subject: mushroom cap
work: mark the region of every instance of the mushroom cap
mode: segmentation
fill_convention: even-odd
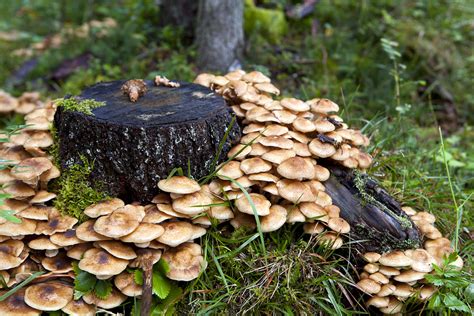
[[[35,194],[35,195],[30,201],[30,203],[44,203],[56,198],[57,195],[53,193],[43,190],[39,191]]]
[[[20,289],[14,293],[4,300],[0,302],[0,313],[3,315],[16,316],[14,315],[21,316],[37,316],[41,315],[41,311],[39,311],[29,306],[25,302],[25,289]],[[0,294],[2,295],[6,293],[3,290]]]
[[[369,263],[374,263],[378,261],[380,259],[381,255],[381,254],[374,252],[368,252],[362,255],[363,259]]]
[[[247,73],[242,76],[241,79],[247,82],[258,84],[259,83],[269,83],[271,82],[270,78],[269,78],[262,73],[258,71],[253,71],[248,73]]]
[[[117,198],[114,198],[93,204],[89,206],[84,210],[84,214],[91,218],[95,218],[112,213],[115,210],[125,205],[123,201]]]
[[[369,263],[364,266],[364,271],[365,271],[371,274],[375,273],[379,271],[379,265],[377,265],[379,264]]]
[[[92,316],[96,315],[96,309],[93,305],[87,304],[82,298],[77,300],[72,300],[64,307],[62,309],[63,312],[69,315],[86,316]]]
[[[7,240],[0,243],[0,270],[5,270],[17,267],[25,260],[26,260],[27,256],[20,256],[24,249],[24,243],[19,240]]]
[[[2,205],[0,205],[0,210],[13,210],[15,213],[16,214],[24,210],[30,206],[30,204],[26,202],[13,199],[5,199]]]
[[[262,145],[268,147],[274,147],[284,149],[292,149],[293,147],[293,141],[282,136],[267,136],[265,137],[260,137],[260,138],[256,140]]]
[[[256,224],[254,216],[252,215],[247,214],[239,212],[234,213],[234,217],[230,222],[231,226],[232,226],[236,229],[240,228],[241,227],[245,227],[249,229],[254,229],[256,228]]]
[[[418,272],[414,270],[410,269],[411,270],[407,270],[403,271],[398,275],[394,277],[395,280],[399,282],[408,283],[424,279],[424,277],[426,273],[424,272]]]
[[[409,256],[413,261],[411,265],[411,266],[414,271],[430,273],[433,269],[433,264],[437,262],[436,261],[434,257],[424,249],[416,249],[411,252]]]
[[[414,293],[414,289],[409,285],[407,284],[401,283],[396,285],[396,287],[395,291],[391,294],[398,297],[405,298],[410,296]]]
[[[296,206],[286,206],[286,208],[288,213],[287,218],[287,223],[305,222],[306,220],[306,218],[300,210],[300,208]]]
[[[240,169],[246,174],[251,174],[262,173],[270,171],[272,168],[272,164],[258,157],[253,157],[255,158],[249,158],[242,161],[241,161],[240,165]]]
[[[313,202],[304,202],[299,204],[299,208],[301,212],[306,218],[313,219],[317,221],[319,221],[328,222],[329,218],[326,211],[320,206],[317,204]]]
[[[287,179],[299,180],[308,179],[313,179],[315,176],[315,169],[313,164],[307,159],[299,157],[293,157],[285,160],[277,167],[277,172],[283,177]]]
[[[64,232],[72,228],[79,220],[70,216],[60,215],[56,215],[50,212],[48,222],[38,222],[35,232],[37,234],[52,235],[58,233]]]
[[[238,189],[240,188],[239,185],[245,188],[248,188],[255,184],[255,182],[250,180],[248,176],[245,175],[235,180],[235,182],[231,182],[231,187],[234,189]]]
[[[433,214],[426,212],[418,212],[418,213],[410,217],[414,221],[424,221],[429,223],[432,224],[435,222],[436,218]]]
[[[73,259],[80,260],[85,252],[93,247],[91,243],[85,243],[81,244],[78,244],[71,247],[67,250],[67,256]]]
[[[22,182],[17,180],[18,181],[13,181],[6,183],[4,187],[0,190],[0,192],[6,193],[11,195],[12,198],[21,199],[23,199],[31,197],[35,195],[36,194],[34,190],[28,185]]]
[[[255,193],[250,193],[249,195],[255,208],[256,214],[260,216],[265,216],[270,214],[270,209],[271,203],[263,195]],[[235,205],[240,212],[248,214],[254,215],[254,211],[250,202],[244,195],[236,199]]]
[[[260,223],[262,232],[270,232],[275,231],[282,227],[285,223],[287,219],[287,210],[283,207],[279,205],[272,205],[269,210],[269,215],[264,216],[260,218]]]
[[[336,234],[332,232],[328,232],[323,235],[318,236],[318,244],[326,246],[331,248],[332,249],[337,249],[341,248],[343,244],[343,240]]]
[[[234,157],[232,158],[239,160],[240,160],[244,158],[250,153],[252,149],[251,146],[242,144],[238,144],[231,148],[231,149],[228,153],[227,157],[230,158]]]
[[[349,223],[342,218],[330,218],[327,224],[329,228],[333,229],[332,230],[342,234],[345,234],[349,233],[350,229],[350,227]]]
[[[75,245],[84,242],[78,238],[77,238],[75,229],[70,229],[62,233],[56,233],[50,236],[50,241],[55,244],[61,247],[63,247]]]
[[[188,218],[191,216],[189,215],[183,214],[178,212],[174,210],[171,204],[163,204],[159,203],[161,204],[156,204],[156,206],[159,212],[163,213],[165,216],[169,216],[169,219],[174,218]]]
[[[125,236],[133,232],[138,226],[140,222],[145,216],[145,212],[143,206],[126,205],[126,206],[119,208],[115,210],[110,214],[105,216],[100,217],[95,221],[94,226],[94,230],[98,233],[105,236],[113,238],[117,238]]]
[[[70,258],[67,257],[65,253],[61,253],[53,257],[48,257],[44,258],[41,262],[42,265],[46,270],[51,271],[57,273],[65,273],[73,270],[73,269]]]
[[[174,176],[167,179],[160,180],[158,183],[158,186],[160,190],[171,193],[184,194],[188,194],[198,192],[200,188],[199,184],[194,180],[184,176]]]
[[[283,198],[289,201],[294,203],[307,202],[313,202],[316,200],[316,196],[312,191],[309,186],[306,185],[300,181],[295,181],[283,179],[277,182],[276,187],[277,185],[279,195]]]
[[[137,255],[131,246],[128,245],[119,241],[113,240],[110,240],[106,241],[96,241],[93,246],[99,247],[103,249],[115,257],[120,259],[129,260],[136,259]]]
[[[257,174],[252,174],[248,176],[249,179],[253,181],[271,182],[274,183],[278,182],[280,179],[276,176],[270,173],[255,173]]]
[[[218,170],[216,174],[217,176],[218,177],[225,180],[226,178],[237,179],[243,176],[244,174],[240,168],[240,163],[241,162],[232,160],[232,161],[227,162],[222,164],[218,166]]]
[[[306,103],[300,100],[293,98],[283,98],[280,102],[280,103],[283,107],[288,109],[292,111],[299,112],[309,111],[310,110],[310,106]]]
[[[270,83],[258,83],[254,85],[259,91],[272,94],[278,95],[280,94],[280,90]]]
[[[145,209],[145,214],[146,214],[142,221],[142,223],[146,223],[157,224],[169,219],[173,217],[172,216],[158,210],[157,206],[153,204],[153,206],[146,208]]]
[[[191,237],[189,241],[199,238],[205,235],[206,233],[206,229],[202,227],[197,225],[193,225],[193,232]]]
[[[157,238],[158,241],[168,246],[175,247],[191,239],[193,235],[194,231],[193,229],[193,225],[187,222],[183,221],[175,221],[171,222],[167,222],[161,224],[164,229],[164,233],[161,236]]]
[[[134,297],[142,295],[142,287],[136,283],[135,284],[134,274],[126,272],[122,272],[122,273],[115,277],[114,279],[114,283],[117,288],[124,294],[130,297]]]
[[[179,198],[173,200],[172,206],[175,211],[187,215],[196,215],[202,212],[206,211],[210,208],[210,204],[212,204],[212,200],[207,195],[200,191],[201,192],[195,192],[191,194],[187,194]]]
[[[131,243],[142,243],[151,241],[161,236],[164,232],[164,228],[157,224],[141,223],[133,232],[125,236],[120,238],[121,241]]]
[[[308,147],[309,151],[316,157],[325,158],[333,156],[336,152],[336,148],[331,144],[327,143],[324,143],[317,139],[313,139],[309,144]]]
[[[305,223],[303,227],[304,233],[313,235],[322,233],[324,230],[324,226],[321,224],[317,222],[312,222],[314,223]]]
[[[369,274],[369,278],[381,284],[388,284],[389,282],[389,278],[386,277],[386,276],[379,272],[377,272],[370,275]]]
[[[197,84],[202,85],[206,87],[210,87],[210,86],[213,81],[215,77],[215,75],[211,74],[203,73],[201,74],[200,74],[195,78],[193,82]],[[236,78],[236,80],[240,79],[240,77],[238,78]]]
[[[311,111],[315,113],[326,114],[330,113],[331,112],[338,112],[339,110],[339,106],[335,103],[328,99],[324,99],[317,98],[307,101],[307,102],[311,107]]]
[[[359,289],[367,294],[377,294],[381,289],[381,285],[375,281],[369,278],[365,279],[363,279],[358,282],[357,285],[357,286]]]
[[[229,206],[225,205],[217,205],[211,207],[208,212],[208,217],[216,219],[222,221],[229,220],[233,218],[234,218],[234,214]],[[215,204],[219,203],[223,203],[217,200]]]
[[[311,153],[307,144],[305,143],[303,143],[295,142],[293,146],[293,150],[296,154],[297,155],[301,157],[311,157],[312,154]]]
[[[115,257],[111,255],[107,252],[103,250],[95,248],[93,248],[84,252],[83,256],[78,265],[81,270],[88,272],[97,276],[104,275],[117,275],[126,269],[128,264],[128,260],[120,259]]]
[[[417,212],[416,210],[415,210],[411,207],[407,206],[404,206],[400,208],[409,216],[412,216],[418,213]]]
[[[28,235],[34,234],[36,229],[36,221],[28,219],[23,219],[22,218],[21,223],[15,223],[8,221],[5,222],[0,224],[0,236],[7,236],[12,237]]]
[[[422,300],[426,300],[430,298],[437,290],[436,286],[424,285],[420,290],[419,294],[419,298]]]
[[[52,168],[52,163],[48,158],[42,157],[34,157],[32,158],[28,158],[23,160],[12,168],[11,173],[12,176],[19,180],[26,181],[31,180],[37,178],[44,172]]]
[[[161,249],[138,249],[136,250],[137,254],[137,258],[132,261],[129,265],[130,267],[135,268],[143,268],[149,264],[153,265],[159,261],[161,259],[162,251]]]
[[[117,290],[118,289],[113,288],[111,294],[104,299],[101,299],[96,296],[92,293],[88,293],[83,296],[83,299],[86,303],[91,304],[104,309],[111,309],[121,305],[127,298],[127,297]]]
[[[411,265],[413,261],[412,259],[407,256],[401,251],[394,251],[387,253],[383,254],[379,260],[380,264],[390,267],[406,267]]]
[[[384,297],[391,295],[396,289],[396,286],[393,284],[385,284],[381,286],[381,290],[377,293],[377,296]]]
[[[36,309],[43,311],[54,311],[59,310],[66,306],[73,298],[73,289],[72,287],[59,282],[48,282],[46,283],[40,283],[29,286],[26,290],[24,299],[26,304]]]
[[[379,308],[383,308],[388,306],[389,302],[389,298],[388,297],[384,297],[374,296],[370,298],[369,298],[366,303],[367,306],[373,306]]]
[[[304,133],[308,133],[312,132],[316,130],[316,127],[313,121],[306,118],[300,117],[299,117],[293,121],[292,125],[295,130]]]
[[[100,234],[95,231],[94,228],[95,220],[88,220],[77,226],[76,231],[76,235],[80,240],[87,241],[93,241],[106,240],[111,239],[108,237]]]
[[[206,262],[201,254],[201,248],[198,244],[192,243],[185,243],[175,248],[170,248],[163,254],[163,258],[168,264],[170,269],[167,274],[167,277],[173,280],[180,281],[190,281],[198,277],[200,273],[206,266]]]
[[[385,266],[381,265],[383,266],[380,266],[379,271],[380,272],[385,275],[388,276],[392,276],[399,275],[401,272],[397,268]]]

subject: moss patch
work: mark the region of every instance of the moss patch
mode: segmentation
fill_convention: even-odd
[[[75,217],[81,222],[87,220],[87,216],[83,213],[84,209],[92,204],[111,198],[107,194],[101,191],[99,187],[90,185],[89,177],[93,169],[93,164],[88,161],[85,157],[81,157],[82,163],[74,165],[62,172],[61,176],[54,184],[52,190],[58,195],[54,201],[54,206],[63,214]]]
[[[65,99],[61,99],[56,102],[57,107],[62,107],[67,111],[74,111],[81,112],[88,115],[93,115],[92,110],[99,107],[105,106],[106,102],[100,102],[93,99],[83,99],[83,100],[72,97],[72,98]]]

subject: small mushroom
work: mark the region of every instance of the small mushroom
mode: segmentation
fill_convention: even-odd
[[[253,204],[255,208],[256,215],[263,216],[269,215],[271,203],[264,196],[260,194],[254,193],[249,194],[251,200],[252,200],[252,204],[250,202],[246,196],[241,196],[235,201],[235,205],[240,212],[248,214],[254,215],[254,210],[252,207]]]
[[[114,279],[114,283],[117,288],[124,294],[130,297],[134,297],[142,295],[142,287],[136,283],[135,284],[134,273],[123,272],[122,273],[115,277]]]
[[[41,283],[32,285],[27,288],[25,292],[25,303],[31,307],[43,311],[56,311],[61,309],[67,305],[73,298],[73,289],[71,286],[58,282],[48,282],[46,283]]]
[[[180,87],[180,84],[177,82],[173,82],[164,76],[156,75],[158,76],[155,76],[154,82],[156,86],[164,86],[169,87],[176,88]]]
[[[413,261],[412,259],[408,257],[401,251],[394,251],[382,255],[379,261],[381,264],[390,267],[406,267],[411,265]]]
[[[193,225],[187,222],[181,221],[175,221],[171,222],[166,222],[162,224],[163,229],[164,227],[164,232],[157,240],[162,243],[171,247],[175,247],[191,239],[194,231],[193,229]]]
[[[149,242],[161,236],[165,231],[163,227],[157,224],[141,223],[133,232],[127,235],[120,238],[121,241],[129,243],[140,243]]]
[[[88,272],[97,276],[102,276],[107,275],[107,276],[120,274],[121,272],[125,270],[128,264],[128,260],[120,259],[115,257],[111,255],[107,252],[103,250],[95,248],[93,248],[84,252],[83,256],[78,265],[81,270]]]
[[[67,255],[68,257],[73,259],[80,260],[85,252],[93,247],[91,243],[82,243],[84,244],[80,244],[73,246],[67,250]]]
[[[357,287],[364,292],[368,294],[377,294],[381,289],[381,285],[375,281],[369,278],[361,280],[357,283]]]
[[[159,189],[165,192],[181,194],[189,194],[200,191],[200,187],[198,183],[194,180],[184,176],[174,176],[167,179],[159,180],[158,185]]]
[[[0,312],[2,315],[15,316],[37,316],[41,315],[41,311],[38,310],[31,307],[25,303],[25,289],[20,289],[2,301],[0,301]],[[0,296],[6,293],[5,291],[1,291]]]
[[[262,232],[270,232],[275,231],[282,227],[285,223],[287,219],[287,210],[283,207],[279,205],[272,205],[269,210],[269,214],[265,216],[261,217],[260,221],[261,227]]]
[[[95,220],[88,220],[77,226],[76,231],[76,235],[80,240],[93,242],[92,241],[106,240],[109,240],[110,238],[106,236],[100,234],[95,231],[94,228]]]
[[[206,263],[201,253],[201,248],[198,244],[192,243],[185,243],[175,248],[169,248],[163,255],[163,259],[167,262],[170,269],[167,274],[168,278],[178,281],[190,281],[198,277],[201,271],[205,269]]]
[[[143,206],[126,205],[126,206],[119,208],[115,210],[110,214],[105,216],[100,217],[95,221],[94,226],[94,230],[98,233],[105,236],[113,238],[117,238],[125,236],[133,232],[138,226],[140,222],[145,216],[145,212]]]
[[[49,258],[48,257],[44,258],[41,262],[42,265],[46,270],[51,271],[57,273],[66,273],[73,270],[72,263],[71,265],[71,260],[67,257],[65,253],[61,253],[57,255],[57,256]]]
[[[38,180],[40,175],[46,171],[52,168],[52,163],[48,158],[40,157],[36,157],[32,158],[28,158],[23,160],[12,169],[11,173],[16,179],[24,181],[30,181],[35,179]]]
[[[175,211],[187,215],[196,215],[202,212],[206,211],[210,208],[210,204],[212,204],[212,200],[205,194],[201,192],[193,192],[195,193],[183,195],[182,197],[173,200],[172,206]]]
[[[127,296],[126,296],[117,290],[118,289],[113,288],[111,293],[104,299],[99,298],[92,293],[88,293],[83,296],[83,300],[88,304],[91,304],[104,309],[112,309],[121,305],[127,298]]]
[[[113,198],[113,199],[106,200],[98,203],[93,204],[89,206],[84,210],[84,214],[91,218],[96,218],[104,215],[108,215],[117,209],[124,206],[125,205],[123,201],[122,200],[117,198]]]
[[[19,240],[8,240],[0,243],[0,270],[5,270],[13,268],[19,266],[27,257],[20,257],[20,255],[24,249],[24,243]]]
[[[277,168],[277,172],[283,177],[287,179],[300,180],[309,179],[313,179],[315,176],[315,169],[313,164],[307,159],[299,157],[292,157],[282,162]]]
[[[72,300],[64,307],[62,309],[63,312],[69,315],[86,316],[95,316],[96,314],[96,308],[92,305],[88,304],[81,298],[77,300]]]
[[[81,239],[77,238],[75,229],[70,229],[62,233],[56,233],[50,236],[50,241],[55,244],[61,247],[65,247],[75,245],[83,242]]]
[[[152,266],[160,260],[162,254],[162,250],[158,249],[137,249],[136,251],[137,255],[137,259],[136,257],[129,265],[130,267],[135,268],[140,268],[145,269],[150,265]]]
[[[131,246],[130,246],[119,241],[111,240],[107,241],[98,241],[94,243],[94,246],[102,248],[115,257],[120,259],[129,260],[136,259],[137,255]]]
[[[369,263],[374,263],[378,261],[380,259],[381,255],[379,253],[373,252],[368,252],[364,254],[363,255],[362,257]]]
[[[139,97],[144,95],[147,91],[147,86],[144,80],[140,79],[132,79],[134,80],[129,80],[124,83],[121,88],[122,93],[128,95],[129,98],[131,102],[136,102],[139,98]]]

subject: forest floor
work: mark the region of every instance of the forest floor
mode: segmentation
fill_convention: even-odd
[[[474,57],[472,48],[474,37],[474,6],[467,1],[436,1],[380,1],[375,5],[366,1],[356,4],[349,1],[321,1],[308,17],[286,21],[286,32],[275,32],[265,17],[247,28],[246,57],[241,61],[244,69],[261,71],[271,77],[284,95],[302,98],[326,97],[341,105],[344,120],[363,131],[372,141],[369,151],[377,161],[367,172],[379,180],[395,197],[406,205],[435,214],[438,228],[456,245],[465,263],[465,276],[471,284],[467,289],[454,286],[448,289],[469,304],[473,298],[472,270],[474,262],[474,99]],[[39,0],[20,7],[20,2],[0,2],[0,87],[16,95],[26,91],[37,90],[52,98],[78,93],[86,86],[99,81],[129,78],[150,78],[161,73],[171,79],[192,80],[197,74],[194,59],[196,52],[186,30],[169,26],[158,28],[159,10],[153,1],[126,1],[121,5],[96,0],[92,8],[87,0],[71,2]],[[262,252],[255,234],[238,231],[226,239],[217,231],[211,231],[203,240],[210,265],[204,275],[186,288],[187,297],[176,307],[183,312],[236,313],[257,309],[263,314],[273,311],[289,314],[321,312],[342,315],[366,311],[360,296],[354,290],[354,268],[349,260],[347,248],[334,253],[301,238],[300,227],[290,227],[266,236],[266,254]],[[418,313],[426,307],[444,314],[455,310],[448,302],[438,301],[426,306],[410,305],[406,313]],[[85,31],[84,22],[112,17],[120,27],[110,27],[105,33],[102,26]],[[270,9],[281,12],[291,1],[265,1]],[[262,272],[269,269],[278,277],[272,278]]]

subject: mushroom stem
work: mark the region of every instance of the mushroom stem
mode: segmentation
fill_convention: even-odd
[[[129,94],[129,98],[131,102],[135,102],[137,101],[139,97],[139,93],[138,88],[134,87],[133,86],[130,90]]]
[[[143,271],[143,278],[142,293],[141,308],[140,315],[144,316],[148,316],[151,312],[152,296],[152,270],[153,266],[151,260],[147,260],[142,267]]]

